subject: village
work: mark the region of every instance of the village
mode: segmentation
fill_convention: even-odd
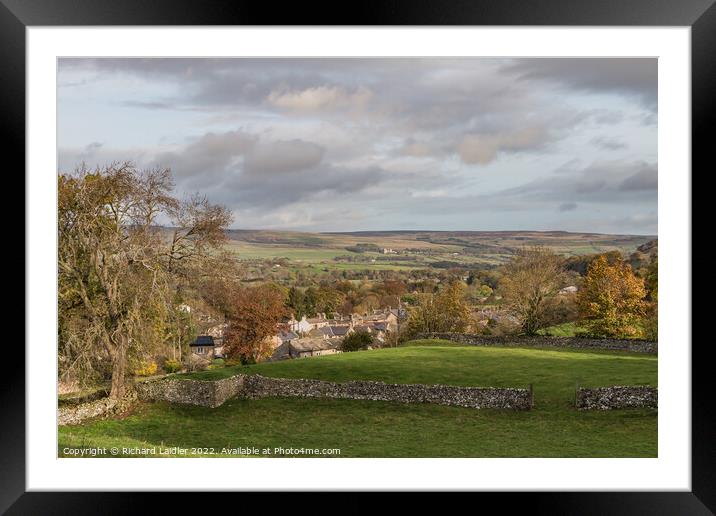
[[[364,332],[370,335],[377,346],[383,346],[388,335],[397,333],[400,322],[406,318],[406,310],[401,306],[395,309],[387,308],[363,315],[353,314],[346,316],[336,313],[330,314],[320,313],[315,317],[302,316],[299,321],[291,314],[277,325],[275,334],[266,339],[273,351],[267,361],[272,361],[342,353],[341,346],[344,338],[356,332]],[[193,360],[208,363],[217,358],[224,358],[224,338],[228,323],[211,325],[204,334],[199,336],[189,345]],[[185,310],[191,309],[185,305]]]

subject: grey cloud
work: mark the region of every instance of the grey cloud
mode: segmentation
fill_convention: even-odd
[[[427,157],[439,153],[439,150],[429,143],[417,140],[411,137],[406,139],[402,146],[398,149],[398,153],[405,156],[418,157]]]
[[[256,145],[259,137],[240,130],[223,133],[208,133],[182,149],[175,151],[161,153],[155,158],[153,165],[171,168],[174,176],[179,180],[186,180],[195,187],[201,187],[221,180],[224,175],[234,173],[236,162]]]
[[[648,229],[651,234],[656,234],[658,225],[658,217],[656,213],[650,212],[645,213],[643,212],[639,212],[628,216],[615,218],[612,223],[616,227],[625,227],[643,229]]]
[[[57,153],[57,158],[58,170],[65,173],[70,172],[84,163],[89,168],[102,167],[112,163],[129,161],[139,165],[146,164],[151,157],[153,150],[144,148],[114,148],[108,147],[98,142],[94,142],[86,146],[78,148],[59,147]]]
[[[626,191],[656,191],[658,186],[658,175],[656,166],[651,166],[645,165],[643,168],[634,174],[624,179],[620,186],[621,190]]]
[[[514,197],[526,201],[562,201],[566,198],[572,202],[579,201],[588,202],[619,203],[631,199],[653,198],[655,193],[657,172],[656,165],[638,161],[634,162],[616,161],[603,161],[594,163],[587,167],[570,174],[558,173],[532,181],[520,186],[506,189],[498,193],[497,197]]]
[[[171,103],[167,102],[157,101],[140,101],[126,100],[120,102],[120,105],[127,107],[133,108],[152,109],[171,109],[175,107]]]
[[[59,84],[78,84],[58,91],[63,117],[73,115],[87,92],[97,107],[119,113],[117,126],[60,124],[74,149],[60,143],[60,167],[82,161],[101,164],[129,158],[142,165],[172,167],[179,191],[202,190],[214,201],[248,214],[267,226],[295,226],[292,215],[320,227],[319,215],[347,211],[366,214],[371,223],[386,226],[409,225],[413,217],[425,223],[424,213],[466,224],[460,212],[480,214],[475,224],[501,224],[503,220],[548,222],[560,217],[573,220],[589,211],[607,221],[598,211],[647,212],[656,199],[656,164],[640,161],[656,155],[656,137],[650,125],[656,122],[656,113],[643,108],[656,99],[656,65],[648,60],[589,60],[468,58],[104,59],[59,59]],[[148,123],[134,133],[132,124],[146,115]],[[619,149],[624,161],[602,161]],[[586,97],[585,92],[610,94],[600,106],[601,97]],[[393,217],[379,222],[377,213],[391,212]],[[468,163],[496,171],[487,175]],[[631,143],[625,149],[613,134]],[[123,88],[128,77],[136,87]],[[517,155],[508,165],[500,160]],[[204,135],[182,140],[192,133]]]
[[[624,149],[628,146],[624,142],[620,140],[615,138],[605,137],[596,137],[589,141],[597,147],[602,149],[611,151]]]
[[[251,58],[177,59],[112,58],[90,59],[64,58],[59,60],[59,71],[89,70],[100,76],[128,74],[147,80],[159,80],[182,84],[181,93],[172,98],[120,99],[120,103],[127,107],[151,109],[189,109],[223,113],[259,108],[267,112],[304,119],[319,114],[323,117],[343,117],[345,113],[360,113],[362,123],[370,122],[370,131],[377,135],[389,133],[410,137],[425,135],[432,140],[432,155],[441,155],[445,147],[459,146],[465,135],[483,135],[482,141],[470,136],[459,153],[467,163],[486,163],[501,152],[531,150],[532,144],[511,143],[515,126],[550,126],[548,139],[557,140],[569,135],[568,129],[585,120],[608,124],[617,123],[621,114],[609,109],[594,109],[574,114],[552,100],[541,97],[533,82],[548,79],[576,88],[592,88],[620,92],[655,88],[656,77],[649,74],[649,60],[637,60],[627,65],[620,59],[535,59],[513,60],[494,58]],[[410,155],[427,155],[427,149],[414,145],[404,151]],[[347,125],[359,122],[350,118],[340,120]]]
[[[271,209],[279,208],[292,203],[314,199],[319,207],[324,207],[321,198],[325,201],[327,206],[334,206],[337,199],[345,199],[351,195],[381,182],[385,172],[376,167],[362,169],[334,166],[326,164],[293,172],[290,174],[264,175],[239,174],[224,183],[218,193],[224,201],[231,206]]]
[[[318,165],[324,156],[325,148],[315,144],[298,140],[261,143],[254,147],[245,157],[244,170],[248,173],[262,173],[271,174],[297,171]]]
[[[179,189],[186,191],[201,189],[217,202],[222,202],[235,209],[240,207],[272,209],[290,203],[331,194],[343,196],[359,191],[383,180],[386,173],[377,167],[351,168],[322,163],[325,149],[317,144],[300,140],[276,141],[262,139],[256,135],[240,130],[223,133],[208,133],[178,150],[158,154],[149,164],[156,166],[165,166],[171,168]]]
[[[593,92],[605,92],[626,94],[636,96],[651,109],[656,110],[657,96],[658,62],[655,58],[533,58],[531,59],[518,59],[504,67],[503,71],[525,80],[539,79],[556,82],[568,87]]]

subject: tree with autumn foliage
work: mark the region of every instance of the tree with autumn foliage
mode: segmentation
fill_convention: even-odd
[[[592,335],[616,338],[637,337],[642,335],[640,323],[645,314],[646,306],[644,299],[646,295],[644,280],[634,274],[630,265],[622,262],[610,264],[605,257],[601,256],[593,260],[589,266],[577,299],[581,325],[587,328]]]
[[[276,333],[276,328],[281,319],[286,314],[285,303],[285,295],[280,289],[273,285],[263,285],[255,287],[238,287],[229,293],[227,312],[227,327],[224,338],[224,351],[227,356],[233,358],[238,358],[244,363],[256,363],[270,357],[274,349],[274,343],[272,338]]]
[[[174,300],[177,286],[194,276],[181,271],[214,268],[216,253],[225,240],[224,230],[231,221],[231,213],[224,207],[210,204],[202,196],[180,201],[172,195],[173,185],[170,170],[161,168],[141,170],[126,161],[91,170],[83,167],[72,173],[58,174],[58,313],[59,317],[58,362],[60,379],[79,382],[111,380],[110,397],[115,400],[124,397],[133,365],[145,363],[147,355],[172,345],[179,345],[181,323]],[[171,244],[167,245],[165,235],[158,223],[167,219],[175,229]]]
[[[470,310],[465,298],[465,284],[455,281],[446,286],[437,294],[420,294],[419,305],[411,311],[407,323],[406,335],[413,337],[420,333],[464,332],[470,324]]]
[[[540,329],[551,324],[550,309],[550,300],[559,290],[562,285],[564,274],[564,268],[563,259],[547,248],[541,247],[534,247],[520,250],[511,262],[504,266],[500,286],[505,302],[510,309],[520,320],[523,334],[534,335]]]
[[[654,256],[650,264],[647,269],[645,280],[647,304],[646,315],[644,321],[644,337],[653,341],[658,341],[658,257]]]

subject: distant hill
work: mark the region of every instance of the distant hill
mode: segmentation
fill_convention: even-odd
[[[457,255],[477,257],[499,262],[504,260],[521,248],[532,246],[544,246],[567,256],[576,256],[617,250],[627,255],[638,251],[648,255],[651,248],[657,245],[656,237],[651,235],[621,235],[590,233],[574,233],[563,231],[439,231],[417,230],[336,232],[317,233],[267,230],[228,230],[227,234],[230,240],[239,245],[261,246],[268,249],[276,249],[277,255],[281,255],[279,248],[349,250],[359,248],[389,249],[397,251],[423,251],[433,253],[446,253],[441,259],[451,259],[448,255]]]

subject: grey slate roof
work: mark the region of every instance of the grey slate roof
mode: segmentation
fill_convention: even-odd
[[[279,333],[279,337],[281,340],[283,342],[296,339],[298,338],[298,335],[293,332],[289,331],[287,332],[283,332]]]
[[[203,335],[201,336],[197,336],[196,340],[189,345],[191,346],[214,346],[214,338],[211,336],[207,335]]]
[[[303,352],[321,350],[336,349],[340,348],[340,341],[336,339],[310,338],[304,338],[292,341],[291,346],[292,352]]]
[[[339,326],[331,326],[329,327],[334,335],[337,336],[342,336],[346,335],[349,331],[350,327],[346,325],[343,325]]]

